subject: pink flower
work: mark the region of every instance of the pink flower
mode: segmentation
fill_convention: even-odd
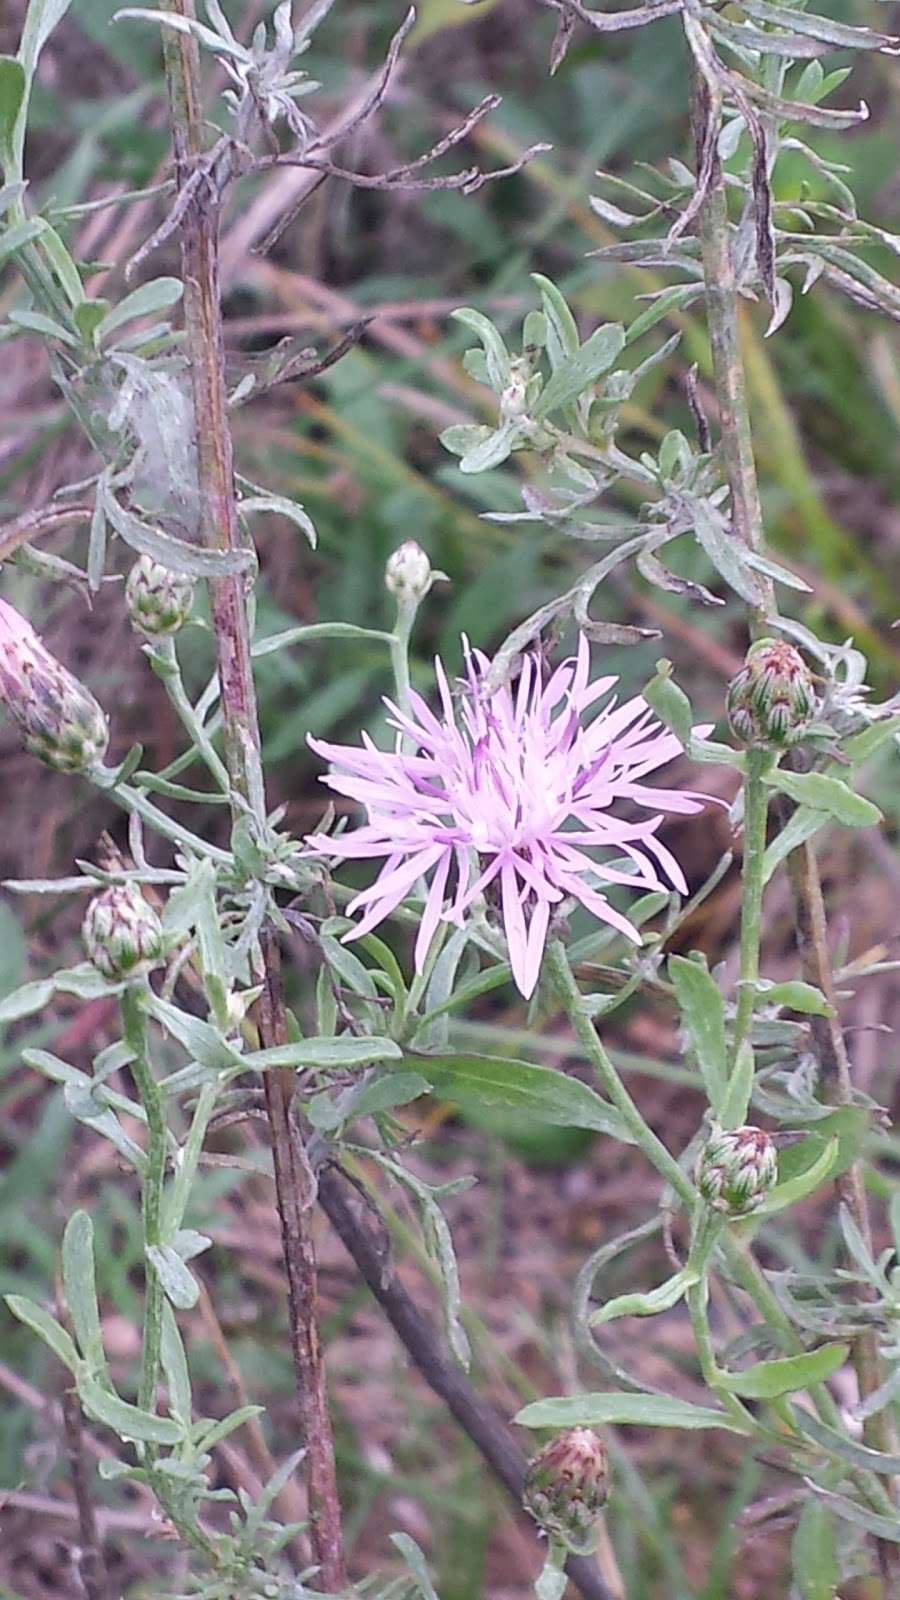
[[[687,892],[682,870],[656,834],[665,813],[695,814],[704,808],[704,798],[678,789],[649,788],[643,780],[682,751],[677,738],[662,727],[641,695],[618,705],[614,697],[587,723],[584,714],[615,686],[614,676],[589,682],[590,648],[582,635],[576,658],[565,660],[543,684],[539,657],[525,656],[517,685],[485,695],[481,689],[488,658],[466,646],[466,675],[457,711],[440,660],[435,661],[443,715],[439,720],[414,691],[409,717],[388,700],[389,722],[399,736],[394,751],[380,752],[365,734],[362,748],[309,739],[313,749],[333,764],[323,783],[365,806],[368,822],[351,833],[312,836],[310,846],[335,860],[386,857],[376,881],[352,899],[347,912],[363,914],[346,939],[362,937],[390,914],[419,881],[431,875],[415,949],[416,971],[421,971],[439,919],[461,925],[466,908],[496,879],[514,981],[526,999],[535,989],[552,911],[569,896],[636,943],[641,937],[626,917],[611,905],[598,885],[615,884],[643,891],[673,888]],[[612,813],[616,801],[652,815],[628,820]],[[454,867],[455,888],[448,908],[444,900]]]

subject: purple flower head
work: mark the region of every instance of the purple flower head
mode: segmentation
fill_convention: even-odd
[[[587,723],[584,714],[615,686],[614,676],[589,682],[590,656],[587,639],[581,635],[576,658],[565,660],[544,683],[538,656],[524,656],[518,683],[485,695],[482,686],[489,659],[465,645],[465,677],[456,709],[440,659],[435,664],[443,715],[436,717],[419,694],[411,692],[409,716],[386,700],[398,740],[393,752],[379,751],[365,734],[362,748],[309,739],[312,748],[333,766],[322,782],[365,807],[368,821],[351,833],[309,838],[313,849],[336,860],[386,857],[376,881],[350,901],[348,913],[363,913],[347,940],[365,935],[393,911],[419,880],[430,878],[415,950],[416,971],[421,971],[439,919],[461,925],[467,908],[496,879],[514,980],[525,998],[535,990],[552,910],[569,896],[636,943],[641,937],[627,918],[610,904],[599,885],[618,884],[643,891],[687,888],[680,866],[656,834],[665,813],[696,814],[706,798],[681,790],[648,787],[644,779],[682,751],[677,739],[660,724],[641,695],[618,705],[614,697]],[[613,813],[616,801],[650,815],[627,820]],[[452,872],[454,892],[444,907]]]

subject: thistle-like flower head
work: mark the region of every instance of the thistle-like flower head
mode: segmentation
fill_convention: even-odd
[[[191,610],[194,588],[190,578],[170,570],[146,555],[141,555],[134,563],[126,580],[125,599],[131,622],[138,631],[150,637],[164,637],[176,633],[185,622]]]
[[[124,883],[110,886],[91,900],[82,924],[82,937],[89,960],[107,978],[117,980],[139,976],[159,964],[163,953],[163,931],[159,917],[136,884]]]
[[[25,748],[48,765],[64,772],[87,772],[103,758],[110,736],[105,714],[91,693],[49,652],[26,619],[8,603],[0,600],[0,698],[23,733]]]
[[[582,636],[576,658],[565,661],[544,681],[540,657],[525,656],[517,686],[484,692],[488,658],[466,647],[466,673],[457,709],[440,660],[435,664],[443,715],[435,716],[420,695],[411,693],[409,715],[386,701],[398,740],[393,752],[380,751],[365,734],[362,748],[309,740],[313,749],[333,765],[323,782],[366,807],[367,824],[343,835],[311,837],[310,847],[333,859],[386,858],[376,881],[352,900],[347,912],[363,916],[346,938],[359,938],[388,916],[421,879],[431,876],[415,949],[416,970],[421,971],[439,919],[462,925],[465,910],[492,884],[498,892],[514,979],[525,998],[535,989],[552,912],[569,896],[638,944],[641,935],[602,892],[607,884],[643,891],[687,888],[679,864],[656,835],[665,813],[697,814],[705,798],[680,789],[652,788],[643,780],[681,752],[679,741],[659,724],[641,695],[619,704],[608,696],[617,680],[611,676],[589,682],[589,646]],[[608,703],[588,722],[584,715],[604,697]],[[456,882],[451,902],[444,906],[452,871]],[[625,818],[613,810],[623,803],[633,815]]]
[[[781,639],[766,638],[757,641],[749,648],[744,666],[730,683],[727,696],[727,710],[732,731],[742,744],[782,750],[803,738],[815,714],[817,702],[811,673],[799,651],[792,645]]]
[[[757,1127],[748,1125],[731,1131],[715,1129],[702,1150],[698,1162],[696,1176],[701,1195],[714,1209],[735,1218],[750,1214],[762,1204],[777,1178],[777,1156],[775,1146],[769,1134]]]
[[[606,1449],[601,1438],[592,1429],[577,1427],[561,1433],[533,1457],[526,1470],[523,1492],[523,1505],[549,1537],[561,1541],[573,1554],[591,1554],[596,1544],[598,1516],[608,1496],[608,1470]]]

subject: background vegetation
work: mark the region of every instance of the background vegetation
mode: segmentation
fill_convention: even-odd
[[[596,167],[622,171],[686,152],[684,68],[675,22],[603,40],[580,35],[555,80],[546,73],[553,22],[528,0],[425,0],[382,118],[355,135],[352,165],[375,170],[419,152],[487,92],[503,94],[502,107],[477,129],[464,158],[501,166],[538,140],[553,146],[517,176],[471,195],[352,192],[326,179],[269,255],[253,254],[273,218],[245,185],[226,223],[224,258],[230,349],[260,355],[285,332],[321,346],[371,315],[361,342],[316,383],[285,385],[235,420],[241,470],[303,503],[318,527],[318,552],[281,520],[260,538],[264,627],[339,617],[379,628],[390,623],[384,560],[403,538],[416,537],[451,581],[432,591],[414,641],[413,679],[428,686],[433,652],[456,667],[461,632],[489,651],[513,623],[568,585],[584,562],[578,545],[543,528],[481,521],[480,511],[519,509],[522,463],[466,480],[436,437],[450,423],[491,418],[459,359],[471,336],[448,318],[455,305],[475,305],[512,330],[536,301],[530,271],[552,275],[577,307],[583,330],[627,315],[653,275],[584,259],[610,236],[586,202]],[[746,306],[744,334],[770,545],[812,587],[796,614],[835,641],[853,634],[869,652],[877,691],[894,692],[900,668],[900,507],[898,333],[820,286],[808,301],[798,296],[784,334],[767,344],[765,311]],[[404,1111],[410,1134],[428,1133],[430,1168],[449,1178],[476,1169],[481,1182],[449,1203],[480,1383],[504,1410],[575,1384],[567,1314],[574,1274],[589,1250],[626,1225],[646,1173],[638,1156],[578,1133],[431,1109]],[[326,1324],[352,1566],[358,1576],[383,1557],[386,1529],[404,1527],[430,1552],[441,1600],[528,1594],[536,1553],[466,1443],[405,1365],[401,1351],[323,1225],[320,1239]],[[107,1348],[125,1371],[132,1363],[141,1233],[126,1183],[104,1181],[114,1157],[70,1119],[63,1096],[18,1064],[23,1043],[45,1043],[76,1063],[102,1046],[110,1012],[101,1001],[0,1040],[0,1277],[3,1289],[52,1299],[60,1232],[75,1204],[89,1202],[95,1225]],[[679,1436],[679,1461],[665,1459],[666,1434],[621,1432],[608,1527],[627,1599],[749,1600],[786,1593],[786,1530],[759,1507],[780,1481],[739,1465],[740,1444],[724,1435]],[[200,1189],[207,1213],[194,1221],[216,1241],[198,1268],[209,1288],[193,1318],[192,1356],[211,1389],[267,1403],[267,1437],[235,1435],[221,1451],[224,1482],[252,1489],[294,1446],[278,1230],[253,1124],[220,1132]],[[114,0],[79,0],[46,49],[32,116],[31,183],[66,205],[151,183],[169,157],[156,31],[110,24]],[[0,1418],[0,1593],[9,1600],[42,1600],[74,1592],[71,1488],[52,1392],[59,1378],[42,1346],[3,1313],[0,1380],[9,1401]],[[900,801],[886,761],[868,774],[888,831],[840,834],[822,846],[850,1038],[857,1084],[889,1109],[896,1098],[898,975],[889,971],[852,987],[853,962],[897,956]],[[305,735],[335,736],[379,723],[389,664],[370,644],[332,639],[258,662],[266,764],[294,832],[308,832],[323,808]],[[115,712],[116,759],[139,733],[161,766],[177,738],[162,690],[154,691],[116,593],[104,589],[92,604],[20,563],[4,572],[6,596],[41,623],[47,641]],[[740,611],[660,602],[631,574],[608,585],[598,607],[664,631],[664,641],[608,652],[608,669],[638,689],[664,651],[700,712],[716,717],[745,645]],[[97,798],[21,755],[3,729],[1,876],[45,877],[92,853],[102,829],[122,826]],[[80,449],[36,349],[17,341],[0,365],[0,514],[5,522],[78,476]],[[897,228],[900,88],[895,61],[878,56],[857,62],[853,84],[873,110],[869,124],[840,140],[815,130],[821,154],[853,161],[859,210],[881,226]],[[686,1143],[698,1117],[669,1011],[618,1011],[611,1041],[647,1116],[676,1145]],[[380,59],[402,9],[392,0],[340,0],[308,59],[339,112]],[[703,393],[707,350],[688,313],[677,354],[647,377],[625,412],[632,445],[692,426],[684,373],[696,361]],[[121,1594],[150,1596],[172,1560],[139,1493],[101,1514]],[[158,217],[146,206],[85,214],[80,251],[116,276]],[[38,975],[73,949],[81,903],[35,900],[16,907],[30,933],[28,975]],[[684,946],[733,964],[739,887],[732,870],[682,931]],[[487,996],[478,1022],[457,1025],[457,1041],[522,1055],[522,1008]],[[678,854],[699,884],[731,841],[723,819],[683,834]],[[767,901],[767,972],[793,971],[790,906],[775,893]],[[427,1271],[400,1198],[392,1239],[405,1281],[427,1301]],[[25,949],[10,908],[0,903],[0,994],[25,977]],[[684,1335],[678,1314],[654,1320],[640,1358],[647,1375]],[[840,0],[833,15],[884,27],[884,7]],[[580,1067],[567,1036],[544,1035],[540,1060]],[[900,1140],[883,1136],[884,1194],[900,1178]],[[22,7],[14,0],[0,20],[0,50],[15,48]],[[262,7],[233,0],[227,11],[247,38]],[[831,1214],[813,1201],[801,1215],[811,1241]],[[198,691],[209,669],[208,644],[198,632],[193,667]],[[305,1004],[301,945],[290,978],[295,1005]],[[691,547],[679,570],[714,584]],[[803,1238],[783,1240],[784,1264],[803,1262]],[[782,199],[808,178],[781,171]],[[731,798],[732,777],[707,769],[722,795]]]

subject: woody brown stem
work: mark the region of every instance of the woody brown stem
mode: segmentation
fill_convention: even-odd
[[[317,1272],[306,1177],[291,1130],[294,1075],[286,1070],[267,1076],[266,1091],[278,1207],[287,1280],[290,1333],[300,1415],[313,1549],[324,1588],[334,1595],[346,1587],[333,1445],[318,1324]],[[206,548],[233,554],[242,550],[234,490],[232,441],[228,421],[219,279],[220,198],[213,176],[194,185],[180,221],[186,343],[194,401],[201,541]],[[219,680],[226,762],[234,795],[244,802],[260,827],[265,825],[266,812],[256,701],[251,666],[248,610],[243,575],[234,573],[210,581],[210,602]],[[178,192],[191,181],[203,152],[198,55],[192,37],[164,28],[163,37]],[[263,993],[258,1009],[259,1037],[264,1048],[285,1042],[284,1013],[277,941],[265,930],[261,939]],[[192,0],[172,0],[171,10],[187,19],[193,16]]]

